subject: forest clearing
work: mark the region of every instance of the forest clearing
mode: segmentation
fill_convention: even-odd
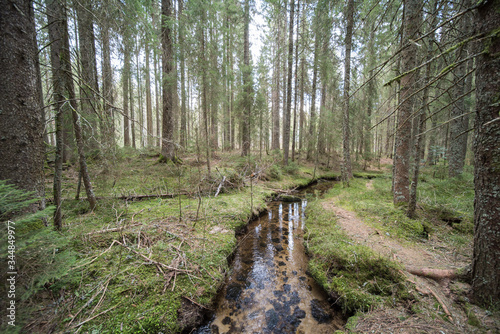
[[[500,333],[500,0],[461,1],[429,0],[209,0],[43,0],[0,0],[0,260],[3,282],[0,286],[0,332],[14,333]]]

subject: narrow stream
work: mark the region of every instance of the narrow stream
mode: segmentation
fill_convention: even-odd
[[[303,238],[307,200],[303,199],[296,202],[273,201],[268,204],[268,212],[248,224],[248,232],[240,239],[233,263],[232,273],[226,280],[225,286],[219,294],[215,313],[210,323],[199,329],[196,333],[314,333],[331,333],[342,326],[341,316],[334,313],[330,307],[324,292],[307,272],[308,261],[303,244]],[[314,186],[309,187],[298,196],[317,191],[322,192],[332,186],[332,181],[321,181]]]

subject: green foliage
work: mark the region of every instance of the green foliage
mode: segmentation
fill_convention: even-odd
[[[299,167],[297,163],[293,161],[291,161],[287,164],[289,165],[284,166],[283,169],[284,172],[290,175],[296,175],[299,171],[300,168]]]
[[[40,199],[35,197],[34,192],[27,192],[18,188],[11,184],[7,183],[7,180],[0,180],[0,220],[10,219],[14,219],[14,216],[17,224],[24,223],[39,223],[44,218],[52,214],[54,207],[52,206],[35,213],[25,214],[23,211],[31,205],[40,201]]]
[[[266,174],[269,180],[278,180],[278,181],[282,179],[282,174],[281,169],[278,165],[274,164],[269,167],[269,168],[266,172]]]

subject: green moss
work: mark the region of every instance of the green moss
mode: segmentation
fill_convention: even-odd
[[[370,248],[354,243],[336,224],[329,213],[324,211],[318,201],[308,204],[306,247],[312,257],[309,264],[309,270],[315,278],[331,295],[335,296],[343,310],[348,313],[367,310],[374,307],[378,307],[391,302],[395,299],[408,298],[402,291],[406,291],[404,278],[400,273],[396,264],[375,254]]]

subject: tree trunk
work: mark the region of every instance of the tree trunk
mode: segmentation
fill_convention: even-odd
[[[179,57],[180,67],[181,97],[181,107],[180,114],[181,112],[180,133],[180,145],[185,149],[187,145],[187,114],[186,103],[185,80],[185,60],[184,47],[185,49],[184,40],[184,34],[185,34],[183,14],[183,0],[177,2],[179,8],[178,12],[179,18],[178,17],[179,25],[178,37],[179,45]]]
[[[69,36],[67,22],[67,15],[65,11],[65,4],[62,4],[58,1],[48,1],[47,5],[49,28],[49,36],[51,48],[51,62],[54,91],[56,102],[56,158],[54,180],[54,199],[56,206],[56,210],[54,216],[54,224],[59,230],[62,226],[61,203],[62,150],[62,118],[71,111],[80,165],[80,172],[82,176],[91,210],[95,208],[96,202],[87,168],[84,152],[84,143],[78,118],[76,101],[72,73],[70,51]]]
[[[122,78],[123,100],[123,116],[124,146],[129,148],[130,144],[130,130],[129,107],[129,92],[130,70],[130,52],[131,54],[128,32],[124,32],[123,36],[124,62],[122,70]]]
[[[242,156],[248,156],[250,153],[251,144],[250,127],[252,103],[251,98],[251,71],[249,57],[249,33],[250,13],[249,0],[245,0],[244,38],[244,57],[243,72],[244,106],[242,126],[241,132],[242,134]]]
[[[281,14],[282,13],[278,12],[278,18],[276,21],[276,27],[277,31],[275,43],[274,53],[274,57],[275,61],[273,75],[273,81],[274,81],[272,93],[272,145],[271,143],[272,150],[280,150],[280,86],[281,72],[280,74],[281,66]]]
[[[292,161],[295,161],[296,141],[297,119],[297,111],[298,89],[298,66],[299,60],[298,56],[299,42],[299,34],[298,34],[300,23],[300,0],[297,0],[297,33],[295,51],[295,76],[294,85],[295,89],[294,94],[294,108],[293,119],[292,142]]]
[[[449,155],[448,153],[449,165],[448,167],[449,177],[455,177],[462,174],[465,163],[465,155],[467,151],[468,128],[469,124],[469,117],[466,113],[466,97],[462,97],[453,103],[451,110],[450,132]],[[454,79],[453,98],[455,99],[465,93],[466,78],[464,78],[467,68],[467,62],[460,62],[453,71]],[[460,34],[459,38],[464,38],[469,35],[470,25],[469,16],[466,14],[459,18],[458,29]],[[456,62],[467,56],[467,45],[463,45],[456,50]],[[471,3],[467,0],[463,2],[462,10],[470,7]]]
[[[103,127],[103,140],[107,149],[111,149],[115,144],[115,137],[114,114],[113,107],[114,103],[113,88],[113,76],[110,55],[111,55],[110,44],[110,30],[108,22],[103,22],[103,26],[101,28],[102,52],[102,78],[104,102]],[[105,14],[105,20],[107,15]]]
[[[410,186],[409,173],[411,145],[412,139],[412,120],[411,122],[413,99],[409,97],[413,94],[416,77],[415,73],[411,73],[401,78],[400,85],[400,106],[397,118],[397,126],[395,138],[394,175],[394,189],[393,198],[394,204],[408,203]],[[404,12],[403,35],[405,44],[402,53],[401,72],[404,73],[414,68],[416,64],[417,48],[411,40],[417,39],[420,25],[421,2],[416,0],[407,0],[404,4]]]
[[[152,106],[151,89],[150,74],[150,59],[149,40],[149,36],[146,35],[145,46],[145,61],[146,71],[145,75],[146,87],[146,118],[147,140],[147,146],[154,146],[154,134],[153,125]]]
[[[352,43],[353,15],[354,17],[354,0],[349,0],[347,6],[347,13],[346,11],[347,22],[345,44],[346,45],[345,56],[344,79],[344,94],[343,117],[343,122],[342,126],[343,132],[343,159],[341,173],[342,180],[345,186],[349,186],[349,181],[352,176],[352,170],[350,152],[350,142],[349,111],[350,67],[350,62]]]
[[[500,0],[492,0],[481,4],[478,8],[475,24],[479,32],[487,37],[478,45],[481,55],[477,58],[476,81],[476,88],[477,100],[474,145],[475,174],[474,179],[475,189],[474,212],[474,246],[472,268],[473,281],[472,285],[473,295],[478,303],[498,305],[500,298],[500,204],[500,147],[499,143],[500,131],[500,123],[499,116],[500,110],[498,90],[500,86],[500,38],[498,34],[498,28],[500,24]]]
[[[135,150],[136,146],[136,139],[135,134],[136,136],[135,127],[135,121],[134,100],[134,91],[133,86],[132,75],[130,75],[129,78],[129,89],[130,119],[130,125],[131,132],[132,146]]]
[[[163,158],[177,163],[174,141],[174,114],[173,105],[174,91],[173,93],[175,76],[174,75],[173,52],[171,25],[171,20],[173,19],[172,4],[172,0],[162,0],[162,45],[163,55],[162,59],[163,81],[162,87],[163,89],[163,113],[162,136],[162,147],[161,151]]]
[[[289,28],[289,36],[288,59],[288,68],[287,91],[287,101],[286,110],[284,114],[283,146],[283,163],[285,166],[288,165],[289,152],[290,140],[290,122],[291,114],[292,92],[293,56],[293,32],[294,10],[295,5],[294,0],[290,0],[290,5]]]
[[[315,33],[314,57],[313,64],[313,76],[311,96],[311,104],[309,132],[308,139],[307,160],[312,160],[315,145],[316,129],[316,112],[315,108],[316,100],[317,71],[318,53],[320,37]]]
[[[92,150],[97,148],[97,143],[99,139],[97,126],[97,122],[99,111],[99,104],[96,98],[99,94],[97,74],[95,38],[93,24],[93,19],[92,0],[83,0],[77,3],[76,8],[78,23],[78,30],[80,50],[80,94],[82,115],[88,120],[83,127],[83,134],[88,141],[89,146]]]

